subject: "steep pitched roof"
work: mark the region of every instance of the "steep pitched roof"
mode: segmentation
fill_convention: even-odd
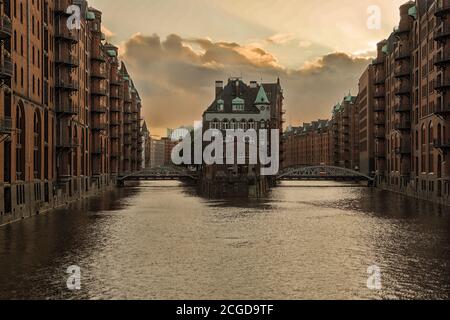
[[[241,80],[229,79],[227,85],[223,89],[221,93],[211,104],[204,113],[218,113],[218,103],[223,101],[224,108],[222,112],[227,113],[254,113],[256,114],[260,112],[258,108],[254,105],[254,101],[255,101],[258,94],[259,88],[253,88],[247,85]],[[233,111],[233,101],[236,103],[244,103],[244,111]]]
[[[255,100],[255,104],[270,104],[270,102],[265,91],[263,86],[260,86],[257,96]]]

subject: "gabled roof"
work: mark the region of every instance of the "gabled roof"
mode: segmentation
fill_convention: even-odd
[[[255,106],[255,102],[261,90],[262,90],[267,98],[268,93],[273,95],[272,90],[276,90],[277,84],[265,84],[254,87],[249,86],[239,79],[229,79],[219,96],[212,102],[205,112],[206,113],[217,113],[217,105],[223,101],[224,108],[222,112],[227,113],[253,113],[257,114],[261,111]],[[244,104],[244,111],[233,111],[233,104]]]

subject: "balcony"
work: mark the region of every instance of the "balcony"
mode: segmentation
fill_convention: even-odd
[[[385,97],[385,91],[383,87],[383,89],[379,88],[376,88],[374,92],[374,98],[377,99],[384,99]]]
[[[385,102],[382,100],[377,100],[374,105],[374,112],[385,112]]]
[[[0,20],[0,39],[6,39],[11,37],[12,35],[12,23],[9,17],[8,17],[4,15]]]
[[[108,95],[107,88],[98,87],[92,86],[91,89],[91,95],[102,96],[106,96]]]
[[[120,79],[119,80],[117,76],[116,78],[115,78],[110,81],[110,85],[115,86],[122,86],[123,84],[123,83]]]
[[[110,90],[110,97],[111,99],[115,99],[117,100],[121,99],[120,95],[118,91],[119,90]]]
[[[99,156],[101,156],[101,155],[106,153],[106,148],[102,147],[93,147],[91,151],[91,154]]]
[[[374,153],[375,158],[379,159],[383,159],[386,158],[385,151],[383,150],[375,150]]]
[[[0,118],[0,134],[8,134],[12,133],[13,129],[12,123],[12,119],[8,117],[3,117],[5,118]]]
[[[394,71],[394,77],[396,78],[409,77],[411,74],[411,67],[409,66],[401,66],[403,67],[396,68]]]
[[[65,65],[71,68],[77,68],[79,65],[79,59],[74,54],[67,52],[61,52],[57,54],[56,53],[55,61],[57,65]]]
[[[374,120],[374,124],[377,126],[384,126],[385,124],[385,119],[383,118],[375,118]]]
[[[377,85],[385,85],[385,82],[386,80],[384,76],[376,76],[374,80],[374,84]]]
[[[70,116],[74,116],[79,114],[79,108],[69,101],[65,102],[59,101],[59,102],[56,106],[56,113],[61,115]]]
[[[74,137],[62,137],[58,139],[57,140],[56,147],[59,149],[71,149],[79,147],[78,139]]]
[[[120,156],[120,155],[119,151],[111,151],[111,155],[110,153],[111,158],[119,158]]]
[[[446,151],[450,150],[450,137],[447,141],[443,141],[439,139],[435,139],[433,142],[433,144],[434,148],[439,149],[446,152]]]
[[[374,133],[375,138],[379,140],[384,140],[385,138],[385,132],[384,128],[376,127]]]
[[[118,140],[120,137],[118,132],[113,131],[113,132],[110,133],[110,138],[114,140]]]
[[[115,112],[113,113],[121,112],[121,108],[122,107],[118,106],[111,105],[110,108],[110,112]]]
[[[397,36],[407,33],[409,33],[411,30],[411,28],[408,22],[407,24],[401,25],[398,27],[394,29],[394,34]]]
[[[401,131],[409,131],[411,128],[411,121],[407,120],[399,120],[401,121],[396,121],[394,124],[394,130]]]
[[[444,26],[440,29],[436,31],[435,30],[434,38],[436,41],[445,42],[448,37],[450,37],[450,25],[444,23]]]
[[[447,66],[450,62],[450,52],[444,52],[440,53],[437,53],[435,56],[435,60],[434,64],[439,68],[443,68]]]
[[[450,78],[445,78],[439,77],[436,82],[435,86],[435,90],[439,91],[441,92],[446,90],[450,88]]]
[[[442,103],[436,105],[435,108],[435,112],[433,112],[437,115],[444,115],[450,113],[450,104],[442,102]]]
[[[104,114],[108,112],[107,107],[105,106],[100,105],[96,104],[94,104],[91,108],[91,112],[93,113]]]
[[[94,50],[91,54],[91,59],[94,60],[101,62],[106,62],[106,57],[104,52],[99,49],[98,50]]]
[[[411,88],[409,84],[404,84],[404,83],[399,85],[394,88],[394,93],[396,96],[409,95],[410,95],[411,91]]]
[[[103,124],[98,123],[94,123],[91,127],[91,130],[96,131],[106,131],[107,129],[107,125],[102,123]]]
[[[440,17],[445,17],[449,12],[450,14],[450,1],[448,0],[442,0],[440,1],[435,1],[435,16]]]
[[[77,91],[79,87],[78,85],[78,81],[71,79],[65,79],[57,78],[56,81],[55,86],[57,89],[64,90],[73,91]]]
[[[394,107],[394,111],[397,113],[404,113],[411,112],[411,105],[409,103],[401,102]]]
[[[99,68],[93,67],[95,68],[91,68],[91,77],[94,78],[103,79],[107,79],[108,77],[108,73],[106,69],[104,68]]]
[[[411,51],[410,48],[405,48],[403,47],[396,50],[394,56],[395,60],[398,61],[406,59],[410,59],[411,55]]]
[[[0,79],[8,79],[12,77],[13,75],[13,65],[12,61],[10,57],[3,56],[3,61],[0,62]]]
[[[381,65],[385,63],[385,59],[383,58],[377,58],[373,60],[372,61],[372,65],[377,66]]]
[[[60,23],[57,27],[55,31],[55,36],[57,40],[62,41],[66,41],[72,44],[74,44],[78,43],[79,39],[79,35],[77,30],[69,30],[65,24],[64,23]]]
[[[110,126],[115,127],[120,126],[121,124],[119,120],[115,119],[111,119],[110,122]]]

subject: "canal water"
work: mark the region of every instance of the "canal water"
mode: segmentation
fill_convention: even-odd
[[[5,299],[379,299],[437,299],[450,298],[450,209],[372,189],[334,183],[284,183],[263,200],[216,201],[198,198],[194,189],[177,182],[153,182],[116,190],[60,210],[0,228],[0,298]],[[67,290],[67,267],[77,265],[81,273],[81,291]],[[369,266],[378,266],[381,273],[381,290],[368,289]]]

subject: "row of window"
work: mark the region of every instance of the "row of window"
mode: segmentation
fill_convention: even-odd
[[[259,124],[253,120],[249,120],[248,122],[244,120],[239,122],[234,121],[230,121],[224,120],[221,122],[217,120],[215,120],[211,122],[210,123],[209,129],[228,130],[235,130],[239,129],[243,130],[256,129],[260,128],[261,129],[269,129],[270,125],[268,121],[267,122],[263,120]]]

